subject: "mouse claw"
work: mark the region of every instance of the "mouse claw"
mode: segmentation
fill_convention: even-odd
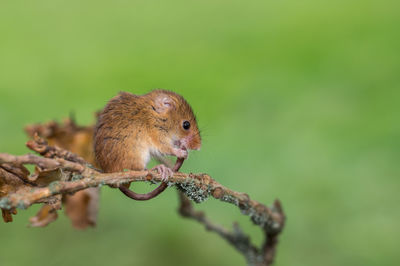
[[[161,178],[163,182],[167,182],[169,177],[173,176],[173,172],[172,169],[169,168],[162,164],[161,164],[152,168],[151,170],[157,170],[157,171],[161,176]]]

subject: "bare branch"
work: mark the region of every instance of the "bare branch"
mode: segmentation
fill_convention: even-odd
[[[84,166],[78,163],[71,162],[61,158],[51,159],[29,154],[18,156],[16,156],[4,153],[0,153],[0,165],[5,164],[9,164],[18,166],[22,165],[27,164],[35,165],[43,169],[47,169],[62,168],[66,170],[74,171],[79,172],[83,172],[85,168]]]
[[[275,217],[279,217],[281,223],[279,230],[268,230],[270,228],[262,227],[264,234],[264,243],[262,247],[258,248],[251,243],[249,236],[243,233],[237,222],[233,223],[233,230],[232,232],[221,226],[214,223],[205,216],[204,212],[196,211],[188,198],[181,192],[179,192],[180,206],[179,213],[184,217],[193,219],[204,225],[205,229],[216,233],[228,242],[239,252],[246,258],[248,265],[263,266],[271,265],[274,259],[276,250],[276,246],[278,242],[277,237],[283,228],[285,219],[282,209],[279,209],[278,213],[274,213]],[[275,204],[281,204],[276,199]]]
[[[247,194],[234,191],[224,186],[206,174],[189,174],[176,172],[168,181],[168,186],[176,186],[181,192],[180,197],[181,201],[180,214],[185,217],[191,218],[203,224],[207,230],[215,232],[235,247],[246,259],[249,265],[270,265],[273,261],[279,234],[282,230],[285,222],[285,216],[278,200],[271,208],[249,198]],[[116,187],[133,182],[145,182],[158,183],[162,182],[161,176],[155,171],[132,171],[113,173],[102,173],[78,156],[60,148],[48,146],[41,138],[36,138],[28,143],[28,147],[38,152],[47,158],[29,154],[18,156],[2,153],[0,155],[0,207],[3,211],[4,220],[9,221],[16,208],[24,209],[36,203],[44,203],[54,206],[59,206],[61,195],[69,194],[92,187],[99,187],[106,185]],[[194,210],[190,200],[200,203],[210,197],[237,206],[242,213],[250,217],[252,222],[263,230],[265,239],[261,248],[252,245],[249,237],[243,233],[238,224],[234,224],[232,232],[214,223],[206,217],[204,213]],[[33,164],[39,168],[36,178],[27,178],[25,164]],[[34,221],[38,226],[49,223],[56,218],[56,212],[53,216],[45,216],[47,220],[43,219]],[[58,207],[45,208],[46,212],[52,214]],[[29,182],[18,182],[18,178],[31,180]],[[19,170],[12,172],[6,171],[14,168]],[[15,175],[19,176],[15,182]]]
[[[49,146],[47,142],[43,139],[39,137],[37,133],[34,134],[34,138],[33,140],[29,140],[26,144],[27,147],[43,156],[47,158],[64,158],[64,159],[72,162],[76,162],[81,164],[85,164],[86,162],[84,159],[77,155],[67,150],[54,146]]]

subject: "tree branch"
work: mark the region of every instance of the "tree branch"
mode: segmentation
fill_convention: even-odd
[[[285,217],[279,201],[277,199],[271,208],[251,199],[247,194],[234,191],[224,186],[206,174],[189,174],[176,172],[168,181],[168,187],[175,186],[180,190],[180,197],[181,203],[179,211],[182,216],[193,219],[203,224],[207,230],[215,232],[231,244],[246,258],[248,265],[270,265],[273,261],[278,240],[278,236],[284,227]],[[162,182],[161,176],[155,171],[131,171],[115,173],[102,173],[77,155],[57,147],[48,146],[46,142],[38,137],[26,143],[29,148],[40,153],[43,157],[30,154],[16,156],[4,153],[0,153],[0,207],[3,211],[4,220],[10,220],[9,216],[15,212],[15,208],[25,209],[36,203],[44,203],[56,205],[51,211],[58,209],[61,197],[56,196],[69,194],[92,187],[100,187],[104,185],[118,186],[132,182],[146,182],[157,183]],[[232,232],[206,218],[205,213],[194,210],[190,200],[200,203],[210,197],[237,206],[242,214],[249,216],[253,223],[261,228],[265,238],[262,247],[258,248],[252,244],[249,237],[243,233],[235,222]],[[36,172],[32,174],[27,173],[26,164],[32,164],[37,166]],[[11,168],[19,170],[13,171],[20,174],[11,174],[3,169]],[[29,180],[29,182],[22,182],[21,180]]]

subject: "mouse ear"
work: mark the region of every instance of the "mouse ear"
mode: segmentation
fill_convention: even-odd
[[[157,96],[155,100],[155,106],[152,108],[158,113],[164,113],[173,108],[174,106],[174,102],[169,96],[161,94],[162,95]]]

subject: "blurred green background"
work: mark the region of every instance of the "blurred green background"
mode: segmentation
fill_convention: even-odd
[[[82,125],[94,123],[93,112],[103,107],[108,99],[121,90],[142,94],[154,88],[166,88],[180,93],[190,102],[198,117],[203,133],[202,151],[192,153],[182,170],[208,173],[223,184],[233,189],[249,193],[255,199],[270,205],[275,198],[281,199],[289,220],[279,243],[276,265],[400,265],[400,256],[398,250],[400,231],[399,191],[400,125],[400,29],[400,1],[318,1],[314,0],[252,1],[56,1],[15,1],[1,0],[0,8],[0,152],[19,154],[26,152],[23,126],[30,123],[66,118],[72,110]],[[206,232],[200,224],[178,217],[176,192],[172,189],[150,202],[134,202],[109,188],[103,188],[97,228],[84,231],[74,230],[64,215],[46,228],[26,228],[27,220],[38,208],[20,211],[11,224],[0,224],[0,265],[244,265],[244,259],[230,246],[214,234]],[[260,231],[233,207],[213,199],[196,206],[206,210],[211,218],[228,227],[236,219],[257,244],[261,242]]]

